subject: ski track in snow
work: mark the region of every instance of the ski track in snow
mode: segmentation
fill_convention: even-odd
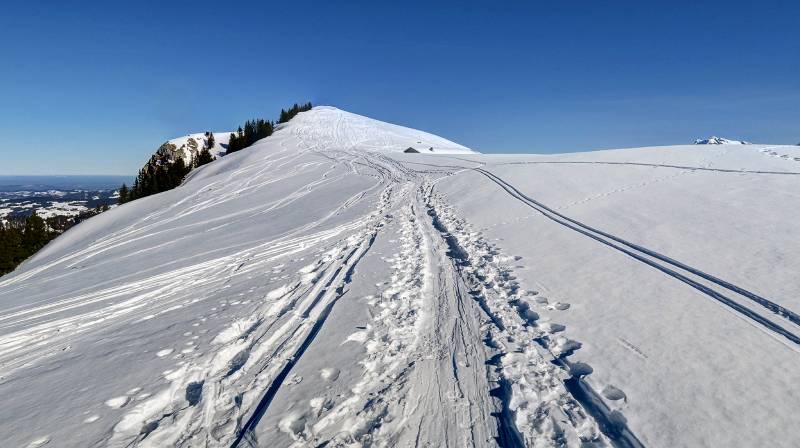
[[[797,313],[770,300],[736,285],[639,245],[594,228],[566,216],[527,196],[515,187],[489,171],[479,168],[476,170],[497,184],[511,195],[550,219],[648,265],[696,289],[773,333],[782,337],[781,342],[787,341],[793,344],[790,348],[800,352],[800,317]],[[737,295],[736,297],[745,298],[770,311],[772,315],[763,315],[747,306],[732,296],[726,295],[702,282],[707,281]]]
[[[297,445],[331,443],[335,445],[371,442],[390,445],[395,436],[391,427],[391,422],[401,417],[396,414],[395,406],[417,355],[420,322],[425,318],[422,301],[429,275],[425,251],[425,243],[420,227],[410,207],[406,207],[394,219],[401,222],[399,253],[386,261],[392,263],[393,272],[388,287],[377,297],[370,298],[372,322],[348,339],[364,344],[366,357],[359,362],[364,368],[363,376],[351,389],[351,395],[332,408],[306,432],[293,434]],[[407,190],[400,195],[408,195]]]
[[[141,446],[186,445],[238,445],[249,437],[269,405],[272,398],[325,321],[336,301],[342,295],[357,262],[369,248],[379,228],[383,226],[383,209],[389,204],[393,186],[387,185],[380,197],[378,210],[351,226],[340,226],[336,235],[346,231],[356,230],[314,263],[300,270],[293,281],[267,295],[268,302],[245,321],[238,321],[214,338],[219,346],[205,356],[166,376],[172,383],[169,389],[143,403],[131,412],[117,425],[108,446],[127,446],[133,443]],[[249,259],[238,271],[243,274],[259,268],[252,250]],[[186,402],[191,387],[195,387],[204,398],[202,405]],[[303,247],[318,247],[319,241],[308,241]],[[352,205],[347,200],[342,207]]]
[[[299,117],[264,142],[264,156],[236,165],[236,158],[258,153],[260,145],[193,172],[173,198],[73,250],[48,253],[19,272],[0,280],[0,294],[13,298],[31,288],[62,284],[84,269],[112,269],[117,264],[190,243],[197,232],[212,235],[270,223],[322,196],[314,219],[301,220],[279,232],[197,248],[167,261],[132,272],[123,272],[3,310],[0,314],[0,388],[46,361],[88,348],[94,336],[164,322],[191,311],[177,339],[158,340],[144,355],[158,369],[140,384],[122,385],[78,417],[81,425],[96,432],[90,444],[109,447],[272,446],[272,437],[297,446],[594,446],[643,447],[624,415],[629,406],[625,389],[601,382],[596,391],[586,379],[593,367],[573,359],[582,346],[559,319],[574,310],[569,300],[545,294],[546,287],[524,285],[514,272],[524,260],[489,240],[462,217],[436,185],[462,172],[475,172],[533,210],[525,219],[541,215],[691,286],[796,350],[800,339],[800,316],[777,302],[555,211],[701,171],[777,175],[799,172],[717,169],[708,158],[698,166],[628,162],[511,162],[495,164],[581,164],[666,169],[661,175],[596,193],[552,209],[492,172],[488,163],[455,156],[407,159],[391,155],[410,146],[467,154],[467,149],[431,135],[323,109]],[[395,251],[383,257],[391,273],[364,302],[366,323],[330,345],[355,344],[362,348],[352,361],[360,374],[342,388],[329,387],[280,416],[275,427],[264,427],[280,393],[304,383],[341,383],[342,366],[326,367],[313,379],[299,369],[323,329],[340,301],[353,300],[349,286],[369,269],[361,263],[380,239]],[[27,446],[62,445],[51,434],[28,434]],[[246,200],[268,189],[286,188],[286,192],[264,200]],[[349,193],[329,204],[326,195],[346,184]],[[226,162],[232,166],[213,176],[208,171]],[[462,166],[440,163],[448,158],[470,163]],[[789,160],[768,147],[762,154]]]

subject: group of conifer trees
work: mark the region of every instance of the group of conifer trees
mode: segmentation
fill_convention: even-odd
[[[302,112],[311,110],[313,106],[311,102],[300,105],[296,103],[288,110],[283,110],[282,108],[279,118],[278,123],[284,123],[290,120],[299,113]]]
[[[0,222],[0,276],[14,270],[16,266],[38,251],[54,238],[83,220],[109,209],[108,205],[102,204],[93,209],[88,210],[77,216],[70,216],[58,215],[44,219],[34,213],[26,217],[6,218],[5,222]]]
[[[247,120],[244,127],[239,127],[236,133],[230,133],[226,155],[248,147],[259,140],[269,136],[273,133],[276,123],[268,120],[260,119]],[[287,110],[281,109],[277,124],[288,122],[290,120],[299,113],[311,110],[313,106],[311,102],[300,105],[295,104]]]
[[[149,162],[140,170],[132,186],[129,189],[126,184],[122,185],[119,191],[119,202],[120,204],[151,195],[174,188],[180,184],[184,176],[189,173],[190,169],[185,163],[182,157],[177,157],[173,162],[159,160],[154,155]]]
[[[58,234],[48,230],[44,220],[35,214],[24,219],[12,220],[0,225],[0,275],[13,271],[15,267],[46,244]]]
[[[180,156],[173,161],[167,161],[153,157],[140,171],[132,186],[122,185],[119,191],[119,200],[120,204],[177,187],[191,170],[214,160],[208,149],[214,146],[214,135],[207,131],[206,136],[208,142],[188,167]],[[226,154],[230,154],[241,150],[250,146],[257,141],[273,134],[276,123],[262,119],[253,119],[248,121],[234,133],[230,134]],[[278,123],[286,123],[299,113],[313,109],[312,103],[308,102],[301,105],[295,104],[287,110],[281,109]]]
[[[274,128],[274,123],[263,119],[254,119],[247,121],[243,127],[239,127],[237,133],[231,133],[229,137],[228,147],[226,153],[229,154],[240,150],[250,146],[257,141],[273,134]]]
[[[139,172],[131,188],[123,183],[119,190],[119,197],[118,202],[122,204],[140,198],[172,189],[180,185],[184,177],[193,169],[211,162],[213,158],[209,149],[214,143],[214,137],[212,133],[206,132],[208,143],[193,159],[188,166],[180,156],[171,161],[152,156],[150,160]]]

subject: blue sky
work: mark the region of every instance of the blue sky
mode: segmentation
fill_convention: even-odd
[[[276,118],[280,108],[306,100],[433,132],[484,152],[556,152],[681,143],[712,134],[767,143],[800,143],[800,7],[798,2],[690,2],[594,1],[590,2],[478,1],[445,2],[311,1],[300,2],[108,2],[14,1],[4,4],[0,20],[0,132],[3,136],[1,174],[130,174],[135,172],[163,140],[191,132],[232,129],[249,117]]]

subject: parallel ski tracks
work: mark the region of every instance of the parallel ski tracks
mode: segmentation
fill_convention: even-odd
[[[761,306],[800,329],[800,315],[764,297],[739,286],[652,250],[590,226],[560,213],[525,194],[508,182],[488,170],[481,168],[472,168],[505,190],[508,194],[552,221],[595,240],[609,247],[625,254],[670,276],[692,287],[773,333],[781,336],[795,346],[800,346],[800,337],[797,330],[791,330],[744,305],[735,299],[701,282],[706,281],[733,293],[740,299],[745,298],[752,302]]]
[[[345,286],[351,282],[352,276],[358,263],[369,250],[376,238],[378,232],[373,232],[363,243],[351,251],[306,311],[303,312],[305,319],[325,295],[333,293],[334,297],[326,302],[323,308],[315,319],[313,325],[300,344],[264,393],[245,423],[238,429],[236,437],[230,447],[234,448],[239,446],[245,438],[251,435],[272,402],[286,378],[316,337],[322,328],[336,303],[345,293]]]

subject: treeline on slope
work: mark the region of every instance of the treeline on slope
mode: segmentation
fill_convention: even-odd
[[[261,119],[255,119],[253,120],[248,120],[243,127],[239,127],[236,133],[231,133],[229,137],[228,147],[225,154],[229,154],[240,150],[250,146],[256,141],[269,136],[274,132],[274,122]]]
[[[25,217],[6,218],[4,222],[0,222],[0,276],[12,271],[22,262],[42,248],[50,241],[78,223],[109,209],[108,205],[103,205],[75,216],[67,216],[59,215],[44,219],[35,214]]]
[[[257,141],[271,135],[274,131],[276,124],[270,121],[262,119],[255,119],[247,121],[243,127],[239,127],[236,133],[230,133],[226,155],[248,147]],[[295,104],[287,110],[281,109],[277,124],[286,123],[299,113],[311,110],[313,106],[311,102],[300,105]]]
[[[133,185],[129,188],[125,183],[119,188],[119,200],[120,204],[175,188],[180,185],[184,177],[193,169],[214,160],[209,149],[213,147],[214,137],[212,133],[207,132],[208,142],[188,167],[180,156],[173,160],[165,160],[154,155],[140,171]],[[234,133],[230,134],[226,154],[230,154],[246,148],[259,140],[273,134],[276,123],[262,119],[253,119],[248,121]],[[287,110],[281,109],[278,124],[287,122],[299,113],[313,109],[312,103],[308,102],[301,105],[295,104]]]
[[[311,102],[300,105],[296,103],[288,110],[281,110],[278,122],[279,124],[287,122],[299,113],[302,112],[311,110],[313,106]]]
[[[174,161],[168,162],[163,161],[154,156],[148,162],[139,172],[131,187],[123,183],[119,190],[119,204],[124,203],[174,188],[178,186],[193,167],[198,167],[213,160],[208,150],[204,148],[188,167],[182,157],[177,157]],[[204,152],[208,156],[203,156]]]

